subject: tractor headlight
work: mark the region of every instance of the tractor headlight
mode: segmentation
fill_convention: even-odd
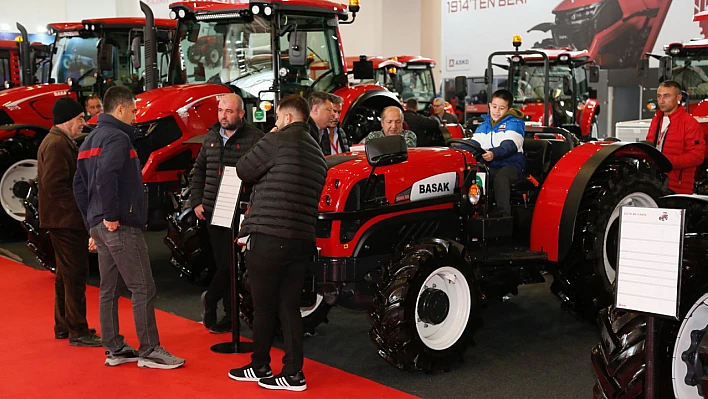
[[[470,202],[472,205],[476,205],[479,201],[481,197],[481,191],[478,185],[476,184],[472,184],[469,189],[468,193],[468,197]]]

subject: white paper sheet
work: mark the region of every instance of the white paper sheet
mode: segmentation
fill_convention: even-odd
[[[226,166],[224,169],[215,204],[214,211],[212,217],[212,225],[228,228],[232,227],[234,216],[238,203],[239,196],[241,191],[241,181],[238,176],[235,167]]]
[[[625,207],[621,208],[618,265],[616,308],[637,311],[678,318],[678,305],[683,233],[683,218],[684,210],[674,209]]]

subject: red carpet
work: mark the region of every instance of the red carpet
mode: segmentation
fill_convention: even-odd
[[[212,353],[209,349],[211,345],[227,340],[229,336],[209,334],[201,324],[158,310],[157,319],[162,343],[171,352],[187,360],[184,368],[173,370],[138,369],[135,363],[110,368],[103,365],[105,357],[103,348],[82,348],[69,346],[67,340],[54,340],[53,335],[53,275],[0,257],[0,355],[0,398],[69,398],[84,397],[107,398],[257,398],[268,397],[369,398],[412,398],[412,396],[371,381],[307,359],[304,366],[309,388],[303,393],[267,391],[253,383],[236,382],[227,377],[228,369],[246,364],[250,359],[248,354],[236,355],[223,355]],[[132,346],[138,346],[129,300],[121,299],[120,306],[121,332]],[[98,329],[98,288],[87,287],[89,325]],[[273,350],[272,356],[275,373],[279,372],[282,351]]]

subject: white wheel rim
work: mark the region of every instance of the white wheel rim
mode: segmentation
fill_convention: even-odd
[[[14,185],[20,181],[24,181],[28,182],[37,177],[37,161],[33,159],[25,159],[17,162],[8,168],[0,180],[0,202],[4,210],[9,216],[18,221],[24,220],[25,216],[25,210],[21,201],[25,198],[18,198],[14,196],[13,189]]]
[[[650,207],[654,208],[658,207],[655,200],[648,194],[641,192],[634,192],[624,197],[616,206],[611,214],[605,229],[603,250],[604,266],[606,277],[611,285],[616,277],[616,271],[611,264],[607,252],[607,241],[609,232],[614,222],[619,218],[621,206],[640,207]]]
[[[301,307],[300,310],[302,319],[309,316],[313,313],[319,308],[323,301],[323,295],[319,294],[317,294],[316,301],[312,306],[308,307]]]
[[[445,266],[436,270],[429,275],[421,287],[416,298],[415,315],[417,332],[423,343],[429,348],[435,350],[445,350],[457,342],[464,332],[468,323],[472,303],[469,285],[465,277],[457,268]],[[449,300],[449,312],[444,321],[436,325],[424,323],[418,316],[418,302],[426,288],[434,288],[444,291]]]
[[[708,294],[706,294],[694,304],[683,321],[677,336],[673,354],[672,365],[672,379],[675,396],[682,399],[703,399],[699,396],[697,387],[686,384],[684,380],[688,370],[686,363],[681,358],[681,354],[690,348],[691,342],[691,331],[704,329],[708,323]]]
[[[219,50],[214,49],[210,51],[210,59],[212,63],[215,63],[219,61],[220,55],[218,51]]]

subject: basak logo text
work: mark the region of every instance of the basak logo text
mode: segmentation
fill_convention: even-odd
[[[449,182],[443,183],[423,184],[419,185],[419,193],[422,194],[430,193],[445,192],[450,192]]]

